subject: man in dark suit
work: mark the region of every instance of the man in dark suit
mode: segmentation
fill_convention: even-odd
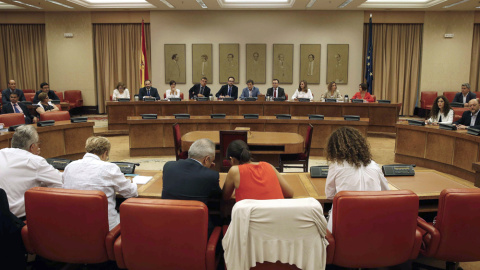
[[[468,104],[471,99],[477,99],[476,94],[471,92],[469,83],[464,83],[461,88],[461,92],[457,93],[454,98],[453,102],[462,103],[463,103],[465,107],[466,107],[470,106]]]
[[[464,112],[462,116],[459,120],[454,123],[456,125],[458,129],[465,129],[469,127],[474,127],[472,128],[480,129],[480,125],[479,108],[480,108],[479,103],[477,99],[471,99],[468,103],[469,110]]]
[[[35,95],[33,100],[33,104],[35,104],[39,102],[38,97],[39,94],[43,92],[47,93],[48,96],[50,100],[60,100],[53,90],[50,90],[48,83],[44,82],[40,84],[40,89],[42,90],[37,91]]]
[[[145,98],[150,98],[152,97],[156,99],[156,100],[160,100],[161,99],[156,88],[153,88],[152,85],[151,80],[145,80],[144,85],[146,86],[142,88],[140,88],[139,93],[139,100],[143,100]]]
[[[268,88],[267,91],[266,96],[271,96],[274,98],[278,97],[279,98],[285,98],[285,94],[284,89],[278,86],[279,84],[279,80],[277,79],[273,79],[272,84],[272,88]]]
[[[232,97],[236,100],[238,97],[238,87],[234,85],[235,80],[236,79],[232,76],[228,78],[228,83],[227,85],[223,85],[220,89],[216,94],[216,97],[222,99],[220,98],[228,97]]]
[[[210,95],[210,89],[207,85],[206,87],[207,82],[207,78],[206,77],[202,77],[200,82],[199,84],[195,84],[189,91],[189,99],[193,99],[195,97],[209,97]]]
[[[219,185],[219,172],[209,169],[215,165],[213,162],[215,159],[215,145],[210,139],[199,139],[190,146],[188,153],[188,159],[181,159],[177,161],[170,161],[165,164],[163,168],[163,182],[162,199],[193,200],[201,201],[206,204],[209,199],[220,199],[222,192]],[[213,225],[217,223],[209,217],[209,234],[213,229]],[[213,207],[209,204],[209,208]]]
[[[22,104],[23,103],[18,103],[18,97],[17,93],[14,92],[10,94],[9,98],[10,102],[3,104],[1,112],[3,113],[1,114],[16,113],[23,113],[25,116],[25,123],[28,124],[36,123],[37,122],[37,118],[32,116],[29,111],[26,105]]]
[[[2,103],[4,104],[10,102],[9,96],[10,98],[10,93],[16,93],[19,101],[26,101],[26,99],[22,90],[18,89],[16,89],[16,84],[15,80],[9,80],[8,84],[8,88],[2,91]]]

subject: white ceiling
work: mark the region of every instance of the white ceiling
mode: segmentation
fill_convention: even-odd
[[[344,10],[376,10],[383,11],[387,10],[410,11],[480,11],[480,1],[476,0],[0,0],[0,10],[23,11],[124,11],[167,10],[243,10],[247,9],[264,10],[333,10],[339,11]],[[199,2],[203,2],[207,8],[203,8]]]

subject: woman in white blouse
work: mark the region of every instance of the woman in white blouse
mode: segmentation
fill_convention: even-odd
[[[336,83],[333,81],[328,84],[328,88],[326,92],[320,97],[323,99],[328,99],[332,98],[338,99],[342,99],[342,95],[340,93],[337,89]]]
[[[307,98],[311,100],[313,99],[313,96],[311,90],[309,89],[308,88],[307,82],[304,80],[302,80],[299,85],[298,90],[297,88],[292,98],[292,100],[296,100],[299,98]]]
[[[176,83],[173,79],[172,81],[171,79],[170,84],[171,89],[166,90],[166,97],[167,99],[174,98],[180,98],[180,90],[178,89],[176,89]]]
[[[130,99],[129,90],[125,88],[125,84],[121,82],[120,81],[117,85],[115,90],[113,91],[112,100],[114,100],[114,101],[120,98],[126,98]]]
[[[454,115],[454,111],[452,110],[448,100],[445,96],[442,95],[437,97],[434,102],[430,113],[430,118],[425,122],[428,124],[438,125],[440,123],[448,124],[452,124],[453,122]]]
[[[378,164],[372,160],[372,157],[367,140],[357,129],[349,127],[342,127],[333,132],[329,138],[327,144],[327,160],[329,163],[328,175],[326,181],[325,191],[327,199],[333,199],[336,194],[341,191],[374,191],[389,190],[388,183],[381,170]],[[328,227],[331,232],[332,226],[332,216],[333,211],[330,211],[330,217],[328,221]]]

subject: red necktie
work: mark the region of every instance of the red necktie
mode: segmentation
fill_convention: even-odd
[[[274,93],[274,98],[278,97],[277,96],[277,88],[275,88]]]

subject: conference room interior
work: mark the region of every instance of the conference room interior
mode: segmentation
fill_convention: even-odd
[[[446,91],[460,91],[462,83],[470,83],[472,91],[480,91],[480,11],[476,11],[471,2],[447,8],[442,7],[457,2],[451,0],[432,8],[408,8],[397,10],[390,8],[363,8],[358,6],[366,1],[355,0],[343,10],[337,7],[344,2],[334,0],[335,5],[307,8],[299,0],[291,8],[270,10],[250,8],[223,8],[215,1],[203,1],[210,7],[206,10],[177,2],[174,9],[164,6],[154,9],[137,9],[126,7],[114,11],[108,8],[88,8],[75,4],[75,11],[45,2],[42,10],[24,6],[24,10],[0,8],[0,29],[3,41],[0,46],[0,89],[6,89],[8,79],[15,79],[19,89],[39,89],[40,82],[49,82],[50,89],[62,92],[68,90],[82,90],[83,107],[72,111],[72,116],[88,116],[88,121],[94,123],[93,134],[108,137],[112,145],[109,161],[139,162],[138,172],[161,172],[164,163],[176,159],[172,147],[160,151],[172,152],[159,155],[132,155],[130,133],[126,118],[124,126],[114,127],[107,109],[115,106],[109,98],[118,82],[124,82],[130,91],[132,104],[142,82],[139,72],[141,44],[140,22],[145,21],[147,56],[149,77],[161,96],[170,88],[165,71],[168,58],[165,52],[165,44],[185,44],[184,68],[185,83],[177,83],[177,87],[188,98],[188,89],[198,82],[193,79],[193,44],[212,44],[212,72],[207,85],[214,95],[225,82],[220,76],[220,44],[239,44],[237,85],[240,91],[246,87],[247,44],[265,44],[265,80],[254,83],[263,95],[272,86],[275,44],[293,44],[292,83],[280,83],[290,98],[300,84],[301,62],[301,44],[320,44],[318,83],[308,83],[316,102],[320,102],[320,96],[327,90],[328,44],[348,44],[347,81],[336,85],[342,95],[354,96],[364,79],[368,21],[371,16],[374,24],[374,69],[373,93],[377,100],[390,100],[392,104],[400,104],[398,122],[405,126],[405,119],[424,120],[424,116],[414,115],[419,110],[421,91],[435,91],[440,95]],[[398,127],[395,123],[387,128],[370,125],[365,132],[375,161],[381,165],[400,163],[396,158]],[[416,167],[416,172],[433,171],[468,187],[474,188],[475,171],[471,169],[454,169],[455,165],[444,165],[445,170],[455,172],[451,174],[442,170],[442,162],[432,166],[427,162]],[[24,53],[8,40],[15,35],[15,31],[32,31],[41,35],[33,43],[31,39],[18,40],[28,51],[25,60],[19,56]],[[328,165],[321,150],[310,155],[309,166]],[[114,48],[100,48],[107,34],[115,36],[106,44],[123,44]],[[460,263],[464,270],[480,269],[479,262]],[[443,262],[419,257],[421,261],[444,268]],[[315,126],[313,136],[324,135],[320,126]],[[428,220],[435,216],[434,212],[419,214]],[[302,172],[297,169],[285,169],[285,173]],[[165,5],[158,1],[154,1],[156,6]],[[165,124],[164,132],[167,137],[167,124]],[[69,1],[59,1],[68,5]],[[455,34],[451,38],[445,34]],[[196,119],[192,113],[192,123]]]

